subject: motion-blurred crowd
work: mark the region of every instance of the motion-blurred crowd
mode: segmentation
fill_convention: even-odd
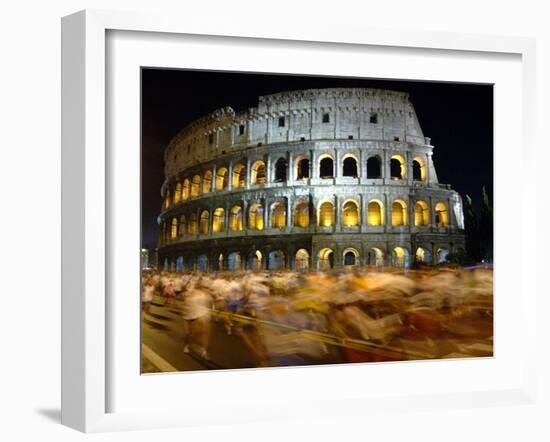
[[[254,273],[174,273],[145,270],[142,275],[142,304],[144,312],[148,312],[154,302],[173,304],[181,312],[185,336],[182,349],[208,359],[212,320],[223,322],[226,334],[233,334],[241,338],[254,357],[256,366],[295,365],[333,361],[336,347],[339,361],[358,362],[488,355],[492,354],[493,318],[493,274],[491,269],[432,269],[408,271],[408,274],[362,270],[322,273],[276,272]]]

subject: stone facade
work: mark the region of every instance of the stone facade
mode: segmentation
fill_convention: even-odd
[[[344,265],[409,266],[415,259],[430,264],[444,261],[447,255],[464,248],[462,198],[447,185],[439,183],[432,159],[433,146],[423,134],[413,106],[407,93],[373,89],[321,89],[287,92],[260,97],[258,106],[237,114],[228,106],[189,124],[171,142],[165,152],[165,181],[161,189],[162,209],[160,216],[159,261],[165,268],[209,270],[226,269],[325,269]]]

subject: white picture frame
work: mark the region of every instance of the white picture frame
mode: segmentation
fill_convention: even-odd
[[[534,142],[535,74],[535,48],[533,39],[524,38],[404,31],[397,33],[375,29],[312,25],[294,28],[280,24],[212,23],[205,17],[183,22],[176,17],[154,16],[150,14],[87,10],[62,18],[62,364],[62,423],[78,430],[88,432],[207,424],[212,418],[219,422],[229,421],[231,409],[212,416],[198,406],[195,413],[158,406],[151,410],[113,411],[108,399],[113,386],[110,372],[114,359],[109,339],[109,329],[115,320],[109,299],[111,251],[108,244],[113,241],[111,181],[119,171],[108,150],[109,135],[105,125],[110,117],[107,96],[109,92],[108,57],[114,54],[108,51],[107,36],[109,32],[128,32],[161,33],[167,36],[212,36],[284,43],[288,46],[300,42],[374,47],[379,48],[423,49],[445,53],[472,53],[482,60],[485,53],[519,56],[521,67],[520,154],[522,161],[521,175],[526,176],[533,170],[536,147]],[[524,351],[519,355],[522,373],[505,385],[456,393],[435,390],[426,394],[377,396],[376,401],[368,395],[316,397],[308,398],[309,407],[274,404],[254,407],[249,396],[233,406],[242,412],[240,422],[277,419],[370,413],[381,410],[392,412],[409,409],[453,408],[507,404],[533,404],[536,396],[534,342],[535,324],[525,318],[536,316],[536,289],[534,271],[527,264],[527,258],[534,255],[535,232],[522,223],[520,256],[522,264],[521,298]],[[535,207],[536,192],[522,187],[517,190],[524,204]],[[229,378],[243,382],[243,373],[227,372],[215,378],[218,386]],[[260,370],[264,374],[249,376],[251,382],[265,382],[266,376],[273,376],[274,370]],[[164,385],[177,382],[175,378],[162,377]],[[359,365],[353,368],[354,376],[361,369]]]

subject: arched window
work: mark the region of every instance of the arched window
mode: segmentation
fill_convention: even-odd
[[[216,191],[221,191],[226,189],[228,184],[228,169],[224,167],[220,167],[222,168],[217,169],[216,178]]]
[[[430,222],[429,219],[429,208],[426,202],[422,201],[417,201],[414,206],[414,220],[415,226],[428,226]]]
[[[333,159],[331,156],[327,155],[322,157],[319,163],[319,174],[320,178],[324,179],[333,178],[334,176],[334,164]]]
[[[230,212],[230,217],[229,226],[231,231],[242,231],[243,229],[243,211],[241,207],[239,206],[233,206]]]
[[[207,272],[209,266],[208,259],[207,255],[203,254],[202,254],[198,256],[197,261],[197,270],[201,272]]]
[[[262,204],[255,204],[250,207],[249,212],[249,217],[248,228],[252,230],[263,230],[264,226],[264,210]]]
[[[203,194],[208,193],[210,193],[212,188],[212,171],[208,170],[209,171],[206,171],[203,178],[202,191]]]
[[[435,209],[435,223],[437,227],[448,227],[449,223],[449,217],[446,205],[444,203],[440,202],[436,204]]]
[[[286,213],[285,206],[282,202],[277,202],[272,205],[271,222],[271,227],[273,228],[284,229],[286,226]]]
[[[233,252],[228,255],[228,267],[230,271],[237,271],[241,270],[242,266],[241,265],[241,256],[239,252]]]
[[[236,164],[233,168],[232,175],[232,186],[234,189],[239,188],[244,188],[246,184],[246,168],[244,164]]]
[[[174,196],[174,204],[178,204],[180,202],[181,198],[181,193],[182,187],[180,182],[177,182],[175,191]]]
[[[431,258],[430,254],[428,250],[421,247],[418,247],[416,251],[415,257],[417,262],[423,264],[428,265],[430,264]]]
[[[343,161],[343,176],[356,178],[358,175],[357,161],[354,157],[350,156],[347,156]]]
[[[349,248],[351,249],[346,249],[343,254],[344,267],[345,266],[355,266],[359,264],[358,260],[359,254],[357,250],[353,249]]]
[[[177,239],[178,233],[178,222],[177,218],[172,218],[171,224],[170,239],[173,240]]]
[[[418,181],[425,181],[426,177],[426,169],[424,160],[420,157],[415,157],[413,160],[412,164],[413,172],[413,180]]]
[[[171,200],[169,199],[171,198],[169,190],[167,190],[165,196],[164,204],[164,208],[167,209],[170,207]]]
[[[215,233],[223,232],[224,230],[224,220],[225,212],[223,208],[218,208],[214,210],[213,214],[212,227],[212,231]]]
[[[285,158],[279,158],[276,163],[275,166],[275,182],[282,182],[287,180],[287,162]]]
[[[257,250],[250,253],[247,258],[247,270],[258,271],[262,269],[263,254],[258,250]]]
[[[188,199],[190,194],[190,182],[188,178],[184,179],[182,191],[182,200],[184,200],[184,201]]]
[[[210,219],[210,215],[208,210],[203,210],[200,216],[200,234],[208,234],[209,230]]]
[[[277,250],[270,252],[268,256],[268,269],[271,270],[277,270],[284,269],[285,267],[285,253],[280,250]]]
[[[342,224],[345,226],[358,226],[360,223],[359,208],[357,202],[352,200],[348,200],[350,201],[345,202],[343,208]]]
[[[225,267],[224,262],[224,256],[225,255],[221,254],[218,256],[217,263],[217,270],[222,271],[223,271]]]
[[[184,236],[187,229],[187,226],[185,214],[180,217],[179,226],[178,237],[181,238]]]
[[[304,228],[309,226],[309,204],[303,201],[298,203],[295,207],[294,214],[294,224],[296,227],[300,227]]]
[[[407,206],[405,202],[401,200],[395,200],[392,205],[392,226],[398,226],[407,225]]]
[[[307,271],[309,267],[309,253],[304,249],[299,249],[296,253],[295,257],[296,263],[295,267],[297,271]]]
[[[401,268],[408,267],[408,260],[409,252],[405,249],[401,247],[397,247],[393,249],[392,254],[392,263],[394,267],[399,267]]]
[[[448,249],[442,248],[438,248],[436,253],[437,261],[438,264],[444,263],[447,261],[448,255]]]
[[[373,156],[367,159],[367,178],[372,179],[377,179],[381,178],[381,161],[379,157],[377,156]]]
[[[334,205],[330,202],[325,202],[320,205],[319,211],[319,217],[318,215],[319,222],[319,226],[324,227],[329,227],[334,225]]]
[[[261,160],[257,160],[259,161],[254,162],[251,168],[251,183],[255,185],[266,184],[266,169],[265,162]]]
[[[383,205],[381,201],[377,200],[371,200],[368,205],[368,224],[371,226],[380,226],[384,224]]]
[[[324,271],[332,269],[334,266],[334,255],[333,250],[332,250],[328,248],[323,248],[319,253],[319,270],[320,270]]]
[[[192,213],[189,218],[188,229],[188,234],[193,235],[195,235],[197,232],[198,228],[197,215],[196,213]]]
[[[193,176],[191,186],[191,197],[198,196],[200,192],[200,185],[201,179],[199,174]]]
[[[299,158],[296,164],[297,170],[297,171],[296,175],[297,179],[305,179],[310,177],[310,168],[309,159],[307,158]]]
[[[406,174],[405,159],[400,155],[392,155],[390,162],[390,166],[391,178],[395,180],[406,179]]]
[[[374,247],[368,253],[368,265],[373,267],[378,268],[383,266],[383,253],[380,248]]]

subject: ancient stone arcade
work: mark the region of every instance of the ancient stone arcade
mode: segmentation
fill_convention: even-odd
[[[191,123],[172,140],[165,152],[165,181],[161,189],[162,209],[160,216],[159,261],[166,270],[195,270],[326,269],[343,266],[408,267],[415,261],[430,264],[445,262],[447,255],[464,249],[464,230],[461,197],[447,185],[439,183],[432,157],[433,146],[423,134],[413,106],[407,93],[373,89],[321,89],[286,92],[260,97],[258,106],[237,114],[228,106]]]

